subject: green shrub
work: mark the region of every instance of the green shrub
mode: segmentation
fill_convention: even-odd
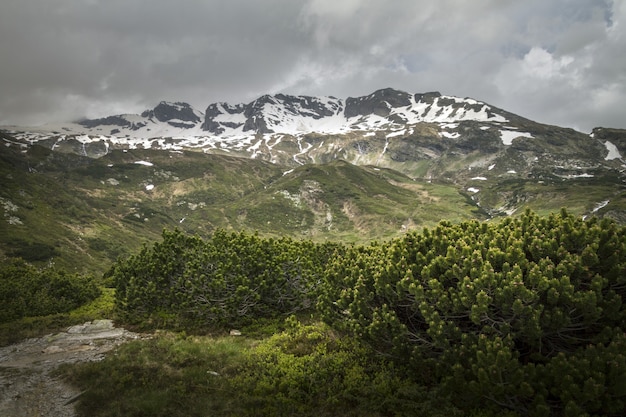
[[[38,242],[30,242],[20,239],[14,239],[11,243],[12,249],[9,253],[11,257],[20,258],[30,262],[34,262],[45,261],[57,255],[57,253],[54,247],[44,243]]]
[[[322,323],[303,325],[292,316],[287,321],[287,330],[267,339],[248,351],[239,371],[231,382],[236,391],[247,393],[239,399],[248,415],[261,416],[399,416],[459,416],[463,414],[451,404],[449,399],[436,390],[429,390],[422,385],[404,377],[394,365],[376,356],[357,340],[341,337]]]
[[[516,220],[511,218],[492,224],[472,221],[454,225],[444,221],[432,230],[425,230],[388,243],[352,248],[328,267],[319,308],[324,319],[333,326],[362,338],[375,349],[418,371],[421,379],[442,386],[464,407],[482,407],[488,402],[528,415],[547,415],[554,412],[570,415],[589,413],[620,415],[626,407],[626,339],[624,335],[626,315],[626,230],[607,220],[586,222],[562,212],[542,219],[529,211]]]
[[[274,239],[265,239],[245,233],[229,233],[218,229],[208,241],[176,231],[163,233],[163,241],[144,248],[140,253],[116,264],[111,272],[116,285],[116,302],[122,318],[131,322],[167,326],[187,325],[192,326],[222,325],[239,326],[261,317],[274,317],[312,308],[316,302],[318,285],[321,281],[325,263],[334,249],[334,245],[318,245],[305,241],[294,241],[288,238]]]
[[[92,277],[69,273],[52,268],[39,269],[18,258],[8,258],[0,267],[0,324],[26,317],[43,316],[58,313],[64,313],[74,309],[100,296],[100,290]]]

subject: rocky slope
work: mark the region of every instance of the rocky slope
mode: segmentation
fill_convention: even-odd
[[[138,339],[141,335],[119,328],[115,328],[110,320],[97,320],[80,325],[73,326],[63,332],[39,338],[25,340],[16,344],[0,347],[0,415],[16,417],[38,416],[65,417],[75,416],[73,401],[81,394],[52,373],[59,365],[102,360],[105,354],[126,341]]]
[[[540,124],[473,99],[445,96],[438,93],[413,94],[384,88],[364,97],[341,99],[330,97],[291,96],[282,94],[266,95],[246,104],[212,103],[203,114],[185,103],[162,103],[140,115],[117,115],[99,119],[29,128],[5,128],[4,132],[23,144],[37,144],[62,152],[70,152],[97,158],[115,149],[197,150],[209,153],[226,153],[293,166],[342,159],[358,165],[371,164],[395,169],[415,177],[445,176],[462,168],[467,169],[481,165],[490,166],[502,159],[509,159],[506,171],[517,171],[522,167],[511,159],[523,158],[527,169],[519,175],[525,175],[543,158],[548,168],[564,167],[576,170],[572,175],[583,174],[585,168],[605,166],[615,169],[624,164],[622,156],[626,151],[624,143],[559,127]]]
[[[622,182],[624,178],[626,143],[623,130],[597,129],[589,135],[570,129],[540,124],[474,99],[445,96],[438,93],[413,94],[391,89],[381,89],[367,96],[343,99],[325,97],[266,95],[246,104],[212,103],[203,114],[185,103],[162,103],[140,115],[124,115],[37,128],[4,128],[5,144],[38,144],[54,150],[99,158],[116,149],[133,149],[188,150],[258,159],[289,167],[342,160],[361,166],[369,165],[393,169],[416,179],[448,181],[474,195],[473,199],[495,211],[499,207],[508,212],[514,209],[514,203],[479,193],[489,179],[552,181],[569,180],[611,176]]]

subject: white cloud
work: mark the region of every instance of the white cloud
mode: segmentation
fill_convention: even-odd
[[[570,56],[563,56],[556,58],[551,54],[542,48],[534,47],[524,56],[522,61],[521,70],[525,75],[531,78],[537,78],[543,80],[550,80],[556,77],[567,77],[572,73],[568,71],[568,66],[573,63],[574,59]]]

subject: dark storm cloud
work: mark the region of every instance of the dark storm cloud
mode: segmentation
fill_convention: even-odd
[[[114,1],[18,1],[10,0],[0,6],[1,55],[8,57],[0,69],[1,105],[2,114],[17,116],[21,113],[33,113],[37,116],[49,109],[52,115],[77,112],[86,104],[89,111],[105,113],[116,107],[130,111],[153,105],[161,99],[192,100],[204,107],[211,100],[223,100],[246,97],[263,90],[263,86],[274,83],[304,46],[299,44],[297,22],[291,17],[298,16],[299,8],[297,1],[230,2]]]
[[[571,126],[586,131],[597,125],[626,127],[622,109],[626,108],[625,3],[596,0],[514,1],[510,0],[440,1],[393,0],[259,0],[255,1],[69,0],[4,0],[0,5],[0,123],[30,123],[140,111],[162,100],[186,100],[202,110],[213,101],[242,102],[266,93],[326,94],[343,97],[367,94],[379,88],[392,87],[414,92],[437,90],[450,95],[470,96],[542,122]]]

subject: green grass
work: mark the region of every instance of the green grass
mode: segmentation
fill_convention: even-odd
[[[401,376],[401,372],[353,340],[345,339],[319,322],[304,324],[292,317],[283,324],[262,324],[271,332],[279,326],[287,329],[262,338],[243,336],[193,336],[164,332],[157,333],[150,339],[130,342],[120,347],[101,362],[63,366],[59,373],[84,392],[77,402],[78,415],[101,416],[204,416],[209,415],[232,416],[414,416],[462,416],[463,411],[451,405],[450,399],[436,389],[423,386]],[[492,415],[481,412],[474,415]]]
[[[625,189],[618,174],[599,170],[592,179],[561,180],[548,173],[535,173],[545,180],[494,175],[499,171],[525,162],[508,156],[498,163],[489,180],[480,183],[479,206],[469,199],[461,177],[470,175],[466,165],[478,157],[477,153],[466,155],[446,154],[441,161],[426,159],[380,162],[394,167],[356,166],[341,160],[297,167],[288,175],[282,174],[292,167],[226,155],[191,152],[177,153],[153,150],[114,151],[97,160],[55,152],[34,145],[25,154],[14,148],[0,147],[0,198],[18,207],[9,214],[20,219],[21,224],[10,225],[4,216],[0,222],[0,256],[20,255],[39,266],[53,264],[72,272],[103,274],[117,258],[138,252],[142,244],[157,241],[163,229],[178,229],[205,237],[217,229],[257,231],[264,236],[278,236],[359,243],[396,237],[408,230],[432,226],[445,219],[453,222],[487,218],[485,212],[514,202],[518,214],[528,207],[540,214],[556,212],[565,206],[573,214],[587,214],[601,201],[612,201],[597,214],[608,213],[619,221],[626,221]],[[302,197],[300,207],[284,196],[283,192]],[[420,152],[410,142],[405,143],[409,152]],[[151,161],[153,166],[135,165],[138,160]],[[422,178],[432,172],[435,178],[431,183]],[[145,189],[146,184],[156,185],[150,192]],[[310,193],[311,183],[320,189]]]
[[[98,319],[102,319],[106,318],[111,319],[115,318],[114,311],[114,289],[110,288],[101,288],[102,293],[100,297],[70,312],[38,317],[27,317],[7,323],[0,324],[0,346],[5,346],[19,341],[26,338],[40,337],[46,334],[53,332],[60,331],[70,326]]]
[[[92,363],[65,368],[62,372],[82,389],[86,390],[77,407],[80,415],[107,416],[138,416],[142,415],[157,416],[234,415],[231,411],[238,407],[236,393],[232,392],[228,378],[233,375],[249,343],[248,339],[225,337],[210,338],[190,337],[167,333],[161,333],[148,340],[129,342],[118,349],[101,363]]]

